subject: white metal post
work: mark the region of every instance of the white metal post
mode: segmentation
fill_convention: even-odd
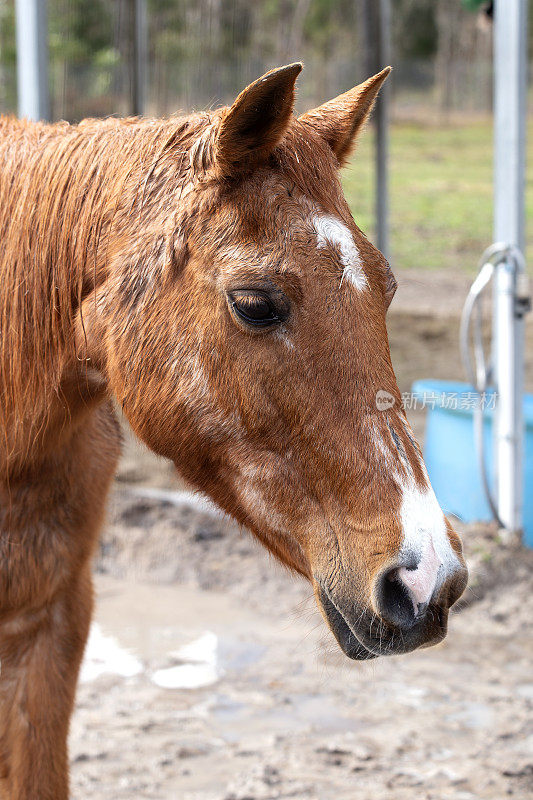
[[[135,116],[144,114],[146,111],[146,93],[147,89],[146,85],[147,53],[147,17],[146,0],[133,0],[132,4],[133,24],[133,48],[132,81],[132,92],[131,113]]]
[[[390,77],[382,87],[376,103],[376,209],[377,245],[386,258],[390,258],[389,227],[389,198],[388,175],[389,141]],[[391,0],[379,0],[378,13],[378,51],[377,66],[379,71],[391,63]]]
[[[524,252],[524,208],[526,117],[526,56],[527,0],[495,0],[494,56],[495,118],[494,240],[513,246]],[[524,324],[521,315],[517,313],[517,293],[523,261],[510,258],[497,266],[494,287],[494,336],[493,340],[494,378],[498,395],[494,446],[497,506],[500,518],[508,531],[522,530],[523,478],[523,402]]]
[[[47,0],[16,0],[17,77],[18,81],[18,116],[36,120],[49,118],[48,55]]]

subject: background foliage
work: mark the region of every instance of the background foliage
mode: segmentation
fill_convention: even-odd
[[[369,5],[375,0],[241,0],[146,0],[148,21],[148,91],[150,110],[159,113],[228,100],[242,84],[270,66],[302,58],[308,68],[302,88],[302,104],[318,101],[348,87],[368,72],[368,58],[374,47],[368,24]],[[421,104],[440,112],[490,110],[491,25],[481,10],[474,14],[463,0],[392,0],[392,60],[395,66],[394,91],[411,108]],[[131,78],[132,0],[49,0],[49,31],[53,116],[76,119],[90,114],[127,113]],[[16,105],[16,53],[14,39],[14,0],[0,0],[0,111],[13,110]],[[475,5],[483,7],[487,0],[475,0]]]
[[[391,129],[391,261],[395,267],[440,268],[473,271],[479,254],[491,240],[492,216],[492,25],[483,11],[487,0],[392,0],[392,101],[394,123]],[[368,19],[371,0],[147,0],[147,113],[159,115],[229,102],[244,85],[272,66],[302,58],[306,67],[299,81],[298,106],[305,109],[348,89],[371,72],[369,65],[375,46]],[[53,118],[79,119],[88,115],[131,114],[132,0],[49,0],[50,74]],[[371,236],[374,228],[372,130],[362,140],[354,164],[344,172],[345,189],[357,222]],[[0,0],[0,111],[16,111],[16,64],[14,0]],[[527,181],[528,218],[533,219],[533,184]],[[533,38],[533,4],[530,0],[530,42]]]

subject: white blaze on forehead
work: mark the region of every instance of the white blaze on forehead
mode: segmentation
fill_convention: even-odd
[[[313,226],[317,235],[318,247],[334,246],[339,249],[343,272],[341,282],[345,279],[361,291],[368,285],[363,269],[363,263],[358,249],[349,228],[339,219],[332,215],[315,214],[312,219]]]

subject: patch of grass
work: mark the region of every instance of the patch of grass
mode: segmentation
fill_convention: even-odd
[[[474,274],[483,249],[492,242],[493,206],[493,132],[491,123],[475,121],[462,126],[427,126],[404,123],[393,124],[390,134],[390,213],[391,263],[395,268],[452,269]],[[343,172],[343,186],[356,222],[370,238],[374,239],[374,131],[369,127],[363,135],[353,160]],[[533,220],[533,179],[526,183],[526,220]],[[533,125],[529,125],[529,154],[533,156]],[[528,247],[533,245],[533,226],[527,225]]]

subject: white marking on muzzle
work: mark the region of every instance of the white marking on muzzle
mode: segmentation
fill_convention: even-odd
[[[343,271],[341,282],[346,279],[359,290],[365,289],[368,284],[363,269],[363,263],[358,249],[349,228],[339,219],[332,215],[315,214],[312,219],[312,223],[317,235],[318,247],[322,248],[328,245],[336,246],[339,250]]]
[[[429,602],[438,592],[447,578],[461,567],[459,559],[452,547],[448,536],[445,518],[430,483],[424,463],[417,455],[416,459],[424,474],[427,485],[422,487],[417,484],[412,468],[403,449],[393,440],[391,425],[385,439],[382,431],[375,424],[372,428],[372,439],[375,445],[377,457],[389,470],[401,490],[402,496],[400,515],[403,537],[399,553],[399,563],[413,561],[417,564],[415,570],[404,567],[398,568],[397,575],[409,591],[416,615],[419,610],[418,606]],[[397,429],[400,424],[413,440],[409,422],[397,419],[394,424]]]
[[[416,568],[410,569],[403,567],[398,569],[398,577],[408,589],[413,604],[415,617],[420,610],[420,606],[426,606],[430,601],[433,595],[439,579],[439,573],[443,571],[443,565],[436,553],[432,539],[428,538],[424,543],[424,550]]]
[[[410,590],[416,613],[418,604],[428,602],[437,593],[447,577],[460,568],[460,562],[449,541],[445,518],[430,484],[423,488],[416,485],[414,478],[401,482],[403,498],[400,513],[403,532],[404,535],[399,557],[417,559],[417,567],[413,570],[399,568],[398,576]]]

